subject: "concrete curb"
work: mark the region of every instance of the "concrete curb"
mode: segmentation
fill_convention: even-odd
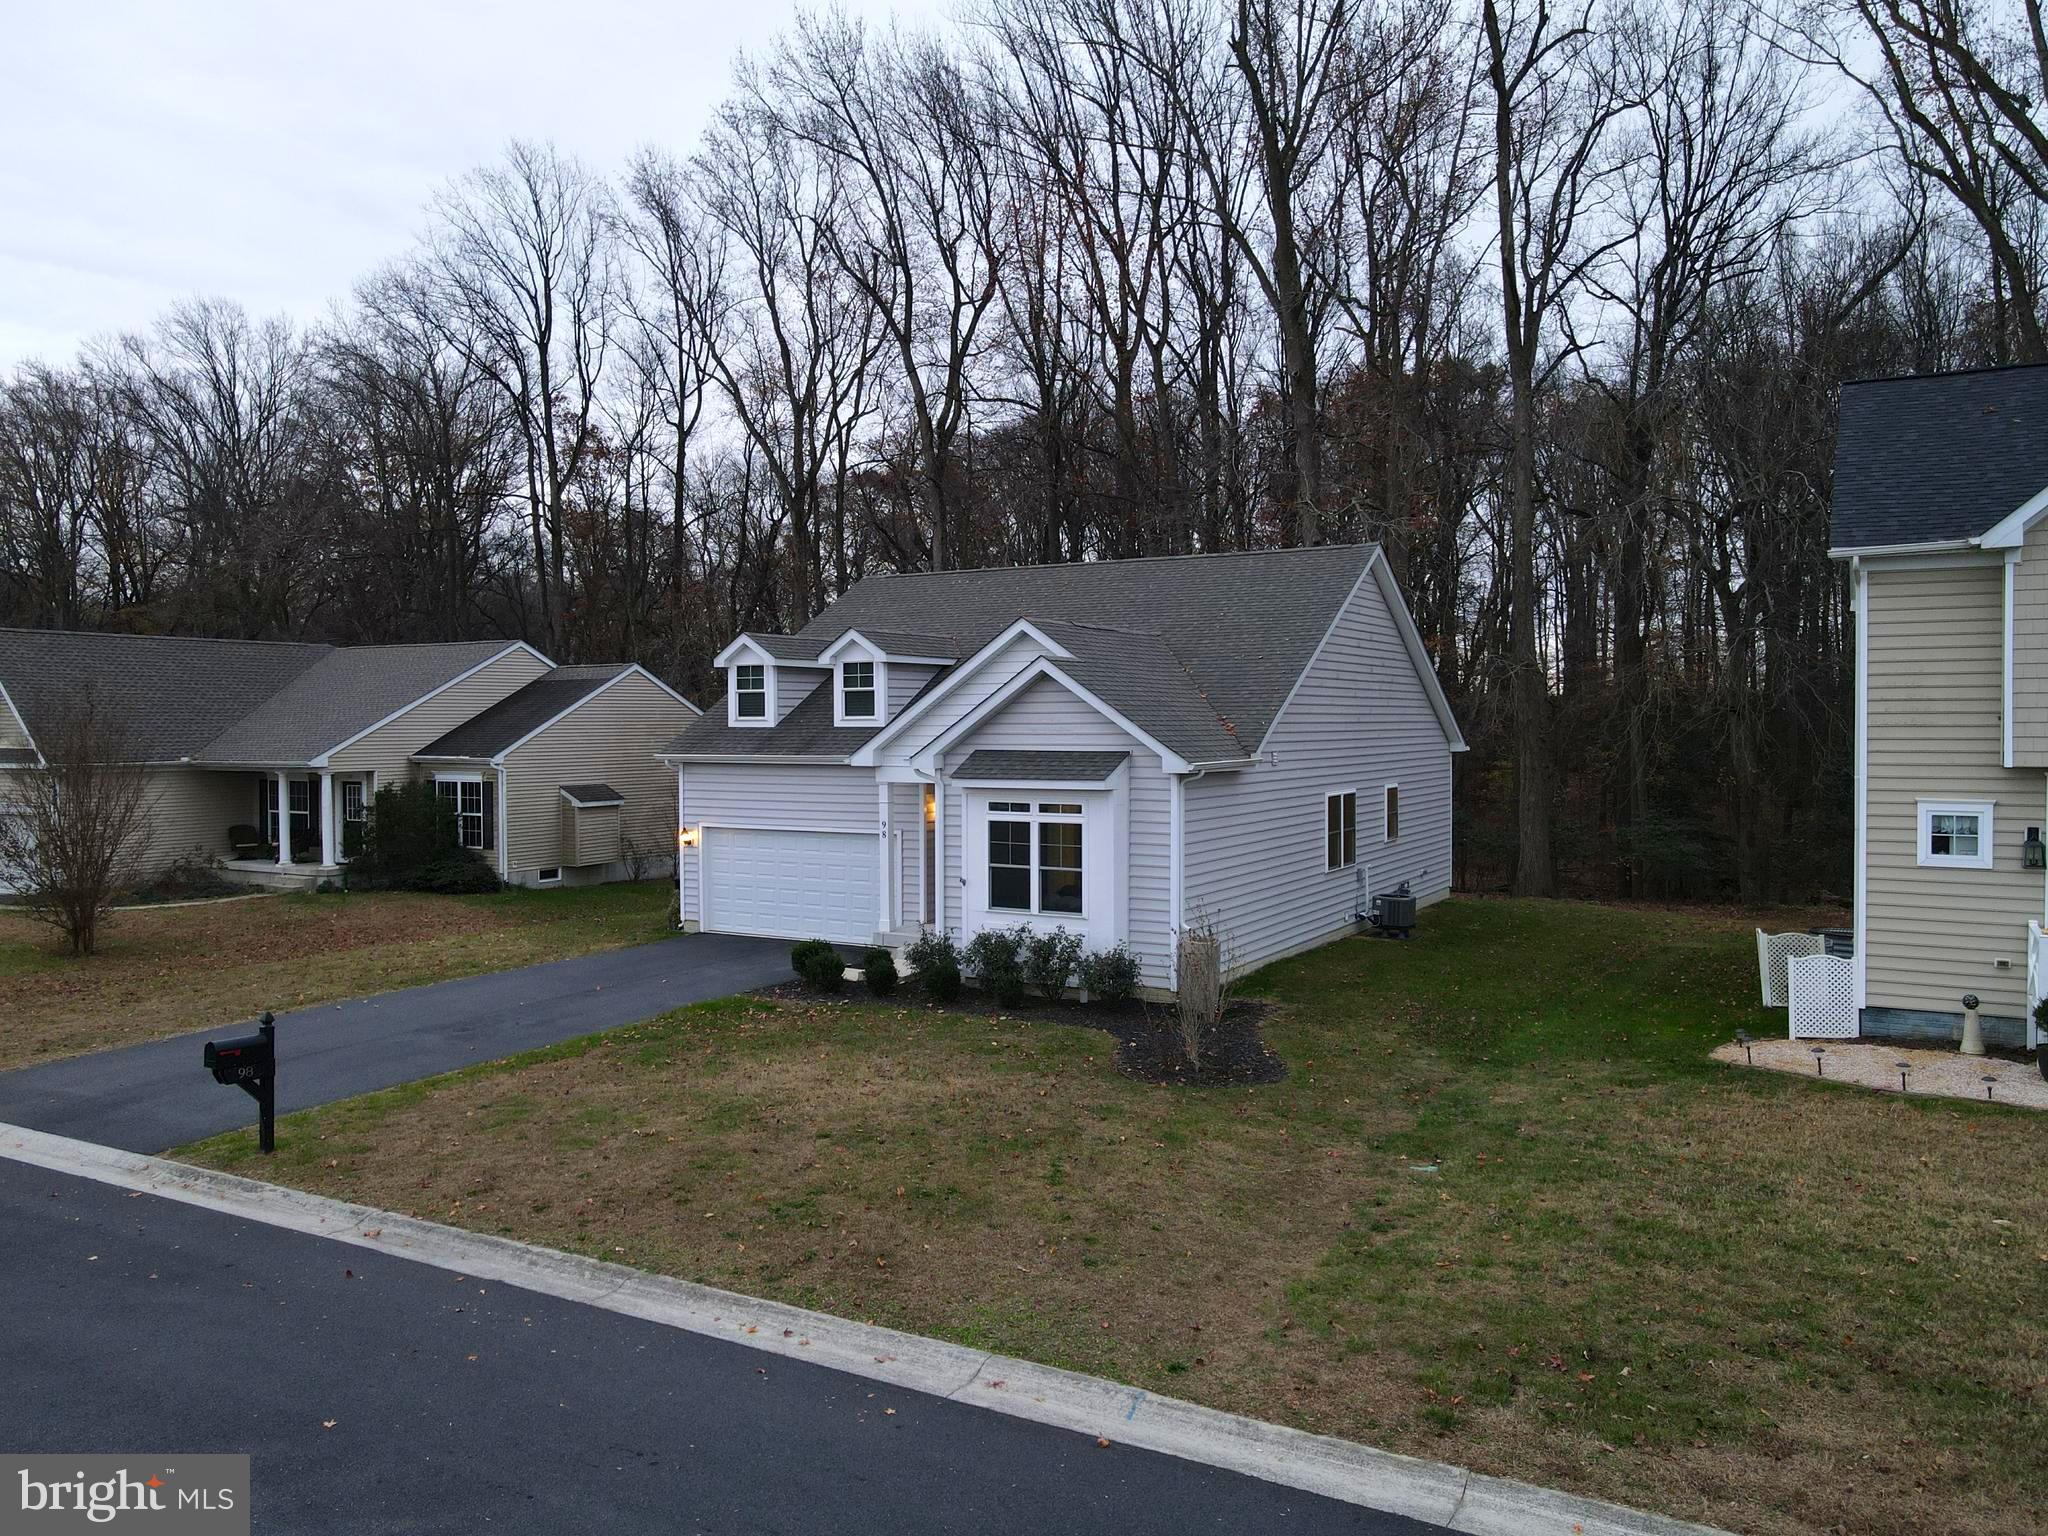
[[[0,1123],[0,1157],[352,1245],[832,1368],[852,1375],[1235,1472],[1348,1503],[1412,1517],[1475,1536],[1720,1536],[1709,1528],[1234,1415],[1088,1376],[517,1242],[87,1142]]]

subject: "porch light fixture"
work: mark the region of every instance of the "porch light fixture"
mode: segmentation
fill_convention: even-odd
[[[2023,867],[2027,869],[2048,869],[2048,843],[2044,843],[2039,826],[2029,826],[2022,847]]]
[[[700,832],[698,828],[693,826],[685,826],[678,829],[678,844],[680,848],[689,848],[699,846]]]

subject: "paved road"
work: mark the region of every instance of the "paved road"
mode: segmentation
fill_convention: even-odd
[[[1351,1533],[1414,1536],[1437,1529],[1166,1456],[1097,1444],[1082,1436],[506,1286],[478,1282],[384,1255],[0,1159],[0,1360],[0,1446],[11,1451],[252,1454],[254,1528],[308,1533],[444,1530],[889,1533]]]
[[[383,1088],[643,1019],[684,1004],[720,997],[789,979],[787,942],[701,934],[292,1012],[278,1018],[279,1111],[286,1112]],[[231,1030],[213,1030],[0,1073],[0,1120],[139,1152],[157,1152],[254,1121],[255,1102],[243,1092],[216,1084],[200,1065],[204,1040]]]

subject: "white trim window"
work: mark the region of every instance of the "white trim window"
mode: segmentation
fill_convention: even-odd
[[[839,667],[841,717],[848,720],[868,721],[878,718],[878,667],[873,659],[844,660]]]
[[[757,662],[736,663],[732,669],[734,704],[734,724],[769,725],[769,688],[766,664]]]
[[[1324,825],[1326,872],[1333,872],[1354,867],[1357,862],[1357,795],[1355,790],[1326,792]]]
[[[459,842],[463,848],[480,851],[494,851],[496,844],[496,783],[478,774],[463,775],[435,775],[434,782],[437,795],[450,804],[456,818]]]
[[[1033,800],[996,800],[989,803],[986,827],[988,858],[988,905],[991,912],[1058,917],[1084,917],[1084,806],[1077,802]]]
[[[1994,831],[1993,826],[1993,802],[1928,800],[1917,801],[1917,861],[1920,866],[1975,869],[1993,868]]]
[[[343,779],[338,783],[342,818],[344,823],[364,823],[367,819],[367,799],[365,783],[359,779]]]
[[[1384,786],[1383,809],[1383,840],[1388,844],[1399,840],[1399,784],[1391,783]]]

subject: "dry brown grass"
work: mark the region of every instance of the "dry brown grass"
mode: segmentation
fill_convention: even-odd
[[[855,1004],[807,1007],[738,1000],[287,1121],[270,1175],[304,1187],[1116,1377],[1154,1391],[1743,1530],[2015,1533],[2038,1529],[2048,1463],[2038,1411],[2048,1380],[2048,1198],[2041,1193],[2048,1124],[2019,1112],[1907,1101],[1711,1064],[1705,1049],[1740,1025],[1756,1029],[1744,927],[1717,917],[1475,902],[1433,912],[1414,946],[1348,943],[1280,968],[1258,988],[1286,1005],[1267,1032],[1294,1072],[1272,1088],[1163,1088],[1118,1077],[1107,1036],[1076,1028]],[[196,1149],[201,1161],[259,1172],[241,1134]]]
[[[634,888],[611,887],[466,898],[386,893],[339,896],[279,896],[172,908],[116,910],[103,921],[99,954],[81,959],[62,954],[43,925],[0,909],[0,1069],[247,1019],[267,1008],[279,1011],[660,937],[668,887],[660,883]]]

